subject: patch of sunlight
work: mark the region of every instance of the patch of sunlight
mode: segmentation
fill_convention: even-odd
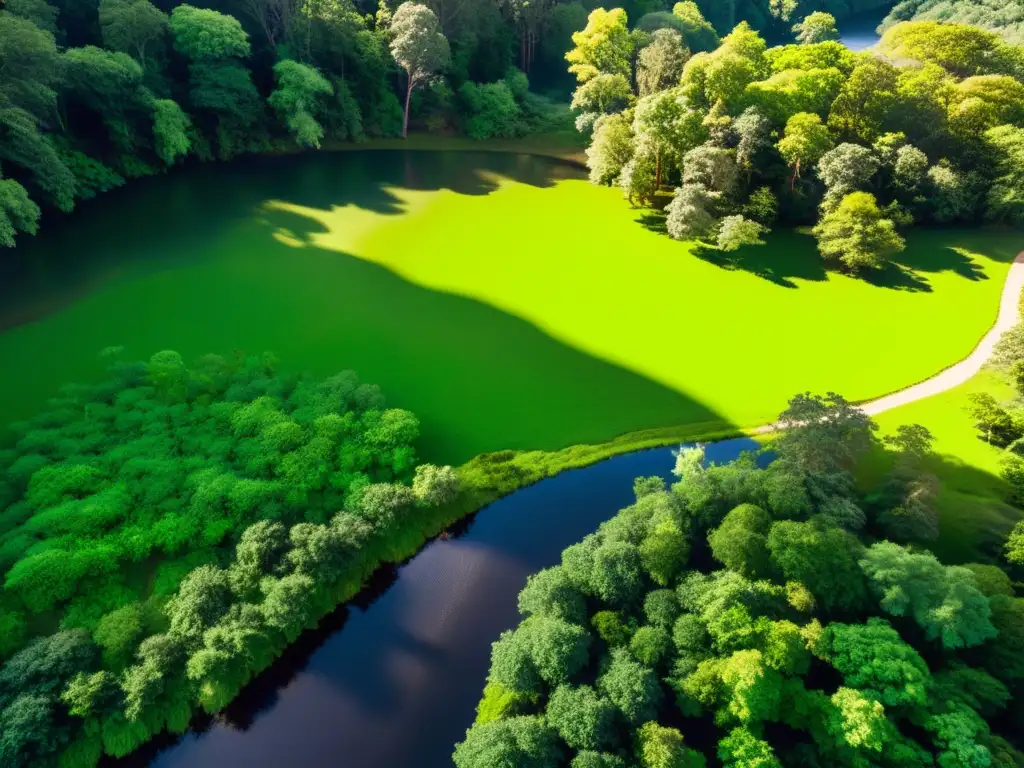
[[[936,253],[956,242],[972,275],[993,278],[979,281],[947,268],[921,269],[926,289],[894,289],[824,270],[812,239],[792,231],[775,232],[762,247],[740,251],[738,263],[729,270],[696,255],[693,247],[644,228],[616,189],[598,188],[580,180],[563,180],[543,188],[495,177],[496,188],[482,195],[388,188],[404,210],[402,215],[385,215],[350,205],[321,211],[275,200],[267,209],[302,217],[310,223],[307,244],[375,263],[420,286],[481,301],[532,324],[562,343],[691,396],[740,426],[750,426],[770,420],[796,391],[838,391],[853,400],[864,400],[919,382],[967,355],[994,320],[1007,263],[984,255],[1003,243],[983,233],[927,231],[911,233],[912,242],[921,253]],[[276,234],[282,242],[304,241],[295,231]]]

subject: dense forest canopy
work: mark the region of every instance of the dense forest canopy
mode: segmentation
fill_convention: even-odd
[[[938,21],[973,25],[999,33],[1008,42],[1024,46],[1024,2],[1020,0],[900,0],[883,22],[883,28],[906,20]]]
[[[572,34],[585,26],[591,1],[433,0],[399,11],[397,3],[344,0],[213,0],[192,5],[166,0],[8,0],[0,11],[0,245],[13,246],[18,233],[34,234],[45,209],[65,210],[134,178],[159,173],[191,156],[204,160],[368,138],[402,136],[410,119],[415,129],[439,133],[458,131],[479,139],[567,128],[567,111],[530,90],[551,92],[558,103],[572,86],[563,61]],[[656,29],[667,26],[683,32],[692,51],[710,50],[742,18],[774,41],[790,39],[792,26],[814,12],[828,11],[838,18],[887,5],[880,0],[699,0],[691,16],[671,13],[668,0],[633,0],[623,7],[637,25],[632,33],[638,53]],[[429,60],[411,62],[408,52],[430,50]]]
[[[189,367],[176,352],[163,351],[144,363],[114,365],[106,379],[90,386],[66,386],[47,412],[15,428],[18,442],[0,453],[0,571],[4,576],[0,604],[0,762],[5,766],[91,766],[104,754],[123,755],[163,729],[185,730],[196,706],[215,713],[307,627],[356,591],[378,563],[405,551],[404,540],[422,536],[424,510],[452,502],[459,484],[452,468],[416,464],[417,418],[406,410],[386,408],[380,391],[349,372],[324,379],[279,374],[274,358],[205,356]]]
[[[1024,49],[974,26],[931,22],[903,22],[888,29],[873,52],[854,53],[840,45],[833,16],[813,12],[793,27],[799,43],[771,47],[747,22],[741,22],[710,51],[696,33],[710,27],[695,3],[677,3],[672,15],[685,23],[656,29],[639,49],[623,9],[593,11],[567,57],[579,83],[573,99],[579,129],[592,134],[587,152],[592,182],[618,185],[631,202],[666,207],[665,228],[673,238],[711,242],[726,252],[761,242],[760,235],[777,222],[792,225],[813,224],[822,257],[847,269],[882,267],[905,247],[901,231],[915,223],[1024,223]]]
[[[869,489],[854,481],[861,461],[881,450],[871,419],[840,398],[800,395],[780,418],[787,429],[769,447],[776,459],[765,468],[753,453],[725,466],[707,466],[701,446],[679,450],[671,489],[658,477],[636,479],[636,502],[562,553],[561,563],[531,576],[518,599],[523,622],[494,642],[490,672],[475,722],[453,754],[457,768],[501,765],[522,768],[698,768],[709,764],[730,768],[875,767],[1010,768],[1021,765],[1024,605],[1006,571],[994,563],[947,566],[926,549],[939,532],[934,503],[938,480],[928,472],[931,435],[921,426],[904,426],[886,442],[888,471]]]

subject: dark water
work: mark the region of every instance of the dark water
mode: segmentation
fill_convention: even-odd
[[[837,24],[840,35],[840,42],[851,50],[856,52],[865,50],[875,45],[881,37],[876,30],[879,25],[888,14],[890,7],[886,6],[876,10],[852,16]]]
[[[223,716],[158,752],[152,747],[124,762],[139,765],[149,762],[162,768],[245,766],[346,766],[352,768],[388,768],[449,765],[452,748],[472,722],[489,664],[490,645],[499,634],[519,622],[515,601],[529,574],[558,562],[563,549],[586,535],[632,500],[632,479],[655,474],[668,478],[674,462],[670,449],[658,449],[619,456],[586,468],[570,471],[519,491],[478,512],[462,536],[433,542],[406,564],[381,579],[360,602],[343,607],[324,620],[322,627],[303,636],[288,654],[248,687]],[[726,463],[757,444],[745,437],[706,446],[708,460]]]

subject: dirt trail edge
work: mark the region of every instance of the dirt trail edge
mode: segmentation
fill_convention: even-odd
[[[904,389],[864,403],[859,406],[865,413],[873,416],[895,408],[915,402],[949,390],[964,383],[976,375],[991,356],[997,343],[1004,333],[1021,320],[1020,306],[1021,294],[1024,289],[1024,252],[1020,252],[1010,267],[1003,289],[996,322],[967,357],[930,378]],[[753,430],[755,434],[769,433],[777,428],[777,424],[769,424]]]

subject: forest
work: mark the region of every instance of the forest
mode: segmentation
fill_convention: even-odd
[[[412,445],[420,427],[412,412],[386,407],[380,391],[348,372],[323,379],[279,374],[275,358],[207,355],[188,367],[177,352],[163,350],[144,363],[113,363],[105,381],[65,387],[47,412],[13,428],[18,436],[13,448],[0,452],[0,570],[5,574],[0,609],[0,763],[6,766],[92,766],[105,754],[121,757],[161,730],[184,731],[196,710],[219,711],[305,629],[358,591],[377,565],[405,551],[407,538],[422,541],[424,510],[452,502],[459,488],[453,469],[418,463]]]
[[[1018,0],[900,0],[891,11],[883,23],[884,28],[903,21],[916,20],[966,24],[997,32],[1009,43],[1020,45],[1024,44],[1024,5]]]
[[[709,51],[703,43],[714,34],[694,2],[676,4],[677,27],[656,29],[638,53],[623,9],[594,10],[567,57],[580,84],[572,97],[579,129],[592,133],[587,154],[592,182],[617,185],[634,204],[664,208],[662,227],[672,238],[710,243],[727,252],[764,242],[760,238],[773,224],[811,226],[825,261],[850,271],[882,267],[906,246],[901,232],[910,226],[1024,222],[1024,48],[1006,43],[996,34],[971,26],[925,21],[903,22],[888,29],[873,52],[853,53],[837,42],[836,20],[827,13],[812,13],[793,27],[799,42],[772,48],[744,21]]]
[[[395,4],[347,0],[219,0],[191,5],[168,0],[8,0],[0,13],[0,246],[13,246],[18,234],[36,234],[45,211],[72,211],[78,203],[137,178],[161,173],[191,157],[204,161],[405,134],[408,128],[438,134],[462,133],[478,140],[566,130],[573,120],[563,104],[571,87],[563,58],[572,34],[586,25],[590,2],[463,0],[431,0],[424,5],[406,3],[400,14]],[[883,0],[700,0],[711,25],[693,51],[709,49],[742,18],[774,40],[790,40],[790,26],[811,12],[826,10],[838,18],[887,5]],[[636,24],[636,50],[648,45],[652,30],[680,25],[664,0],[637,0],[624,6]]]
[[[779,420],[785,428],[758,456],[750,452],[732,464],[707,466],[701,446],[679,450],[671,488],[658,476],[634,481],[636,501],[562,554],[561,563],[532,576],[518,598],[522,622],[493,644],[490,671],[474,724],[453,754],[457,768],[492,766],[615,768],[870,766],[1006,767],[1021,765],[1024,601],[1015,595],[1008,563],[943,566],[927,548],[939,533],[934,503],[937,480],[927,469],[932,437],[926,428],[906,424],[882,442],[869,418],[837,395],[795,397]],[[860,463],[884,450],[888,469],[869,489],[857,482]],[[1020,563],[1012,536],[1006,556]]]

